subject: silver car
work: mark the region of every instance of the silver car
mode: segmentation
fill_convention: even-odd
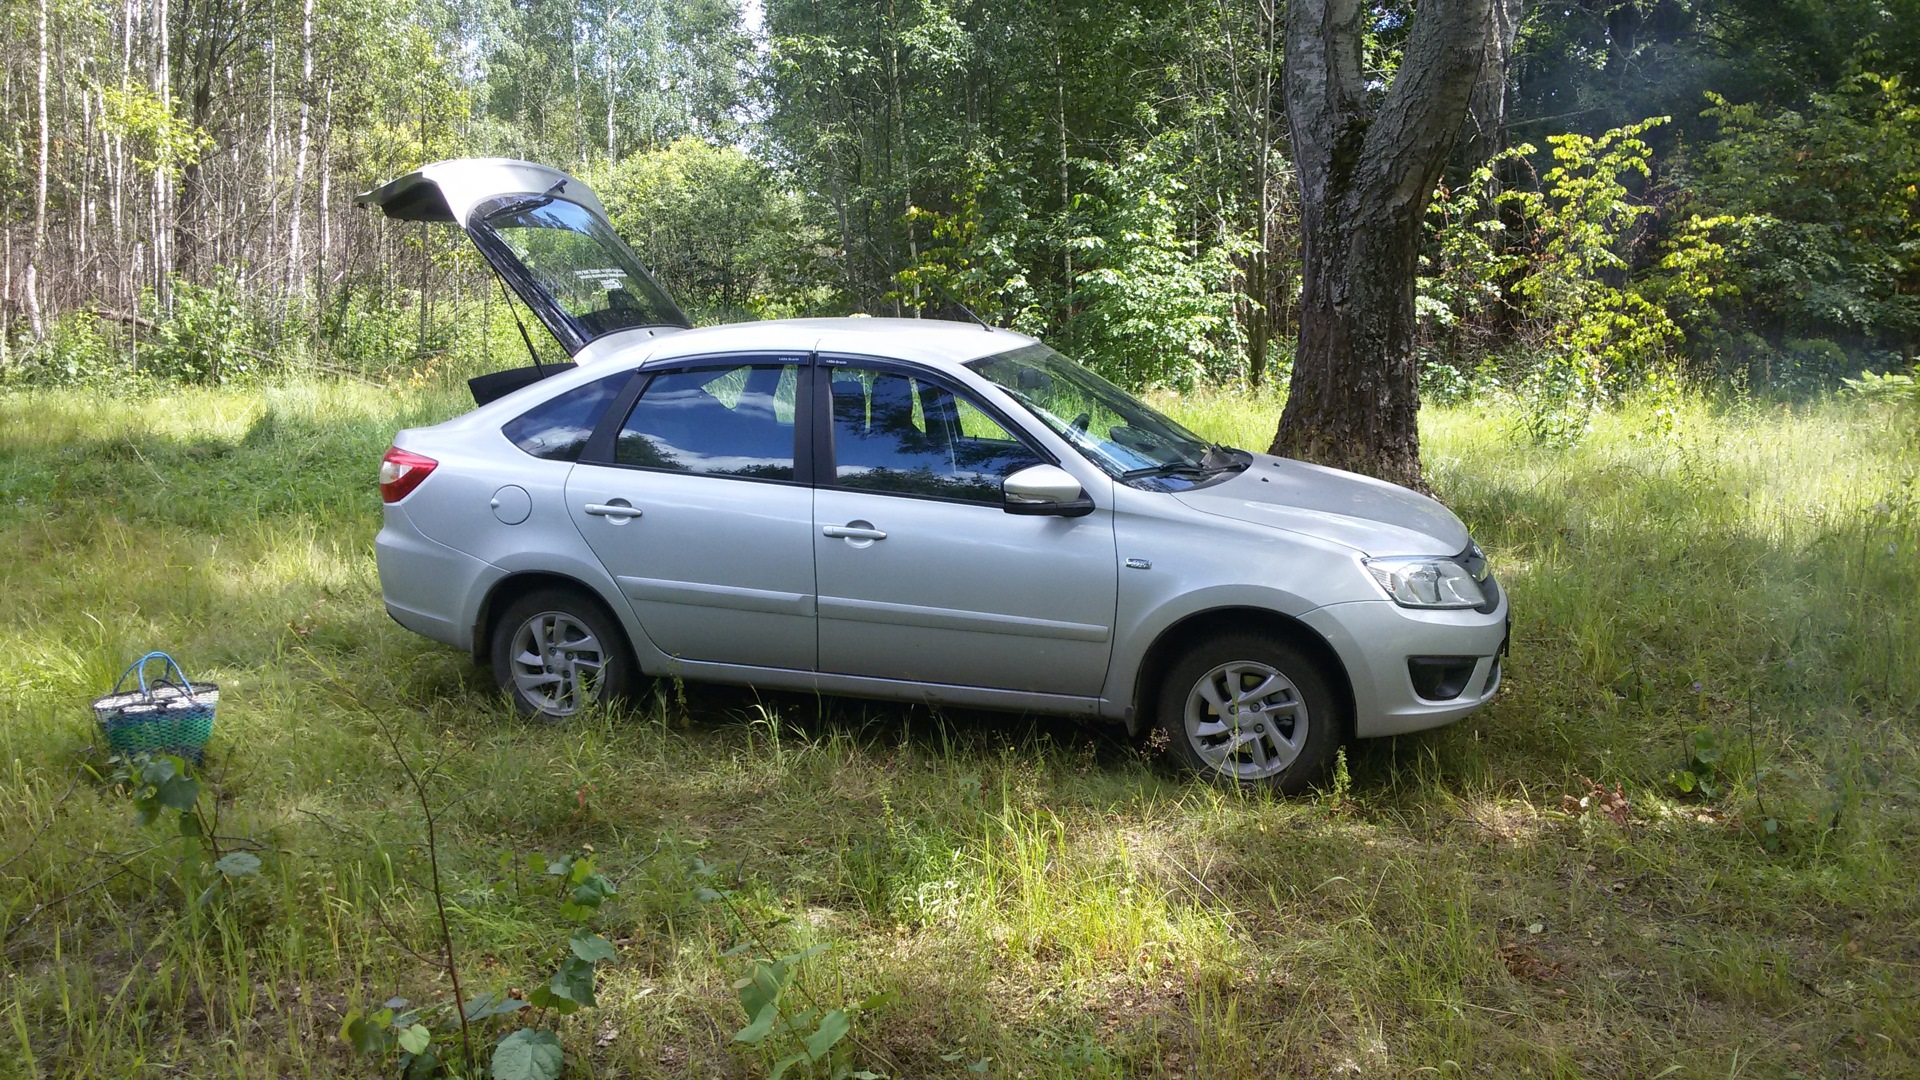
[[[1508,629],[1508,604],[1462,522],[1435,500],[1373,479],[1210,443],[1034,339],[979,323],[849,317],[692,328],[608,226],[597,198],[573,177],[522,161],[464,160],[433,164],[360,197],[395,218],[456,222],[572,358],[475,379],[477,409],[442,424],[398,432],[379,473],[385,518],[375,546],[386,608],[403,627],[475,654],[523,712],[560,718],[658,676],[1012,711],[1076,715],[1164,732],[1182,764],[1211,779],[1297,792],[1325,775],[1341,742],[1448,724],[1482,706],[1497,690]]]

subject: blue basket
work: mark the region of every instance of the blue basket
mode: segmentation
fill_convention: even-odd
[[[216,683],[191,683],[179,666],[167,653],[155,651],[144,655],[123,672],[110,694],[93,701],[93,710],[112,751],[129,756],[141,754],[173,754],[198,763],[211,736],[219,694]],[[156,660],[163,661],[163,679],[150,684],[145,677],[146,664]],[[127,677],[137,675],[139,690],[121,692]],[[164,678],[168,667],[179,681],[175,682]]]

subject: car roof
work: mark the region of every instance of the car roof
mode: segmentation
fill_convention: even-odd
[[[718,353],[769,352],[812,352],[893,358],[950,370],[978,358],[1034,344],[1035,339],[1016,332],[968,323],[929,319],[849,317],[777,320],[728,324],[682,331],[651,339],[647,363]],[[602,354],[599,363],[615,362],[615,355]]]

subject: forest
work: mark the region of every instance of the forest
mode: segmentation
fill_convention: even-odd
[[[619,228],[698,321],[842,313],[955,315],[957,306],[1033,334],[1134,388],[1285,385],[1300,288],[1301,215],[1282,102],[1280,0],[1144,3],[723,0],[533,0],[361,5],[322,0],[14,0],[3,17],[0,379],[37,385],[153,378],[222,383],[272,370],[308,368],[386,378],[431,364],[485,366],[519,344],[478,263],[451,232],[393,226],[351,206],[351,196],[432,159],[482,155],[520,156],[574,171],[604,195]],[[1906,371],[1920,336],[1920,8],[1910,0],[1567,0],[1522,4],[1504,89],[1472,118],[1432,204],[1417,293],[1422,394],[1431,401],[1502,392],[1528,402],[1535,433],[1551,439],[1596,407],[1663,380],[1760,395],[1807,395],[1859,374]],[[1414,5],[1396,0],[1371,6],[1364,61],[1376,91],[1392,81]]]

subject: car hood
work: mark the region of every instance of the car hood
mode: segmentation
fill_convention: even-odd
[[[1466,548],[1470,534],[1459,518],[1438,501],[1385,481],[1290,459],[1254,454],[1250,466],[1226,481],[1174,494],[1183,504],[1202,512],[1332,540],[1370,556],[1403,555],[1455,555]]]

